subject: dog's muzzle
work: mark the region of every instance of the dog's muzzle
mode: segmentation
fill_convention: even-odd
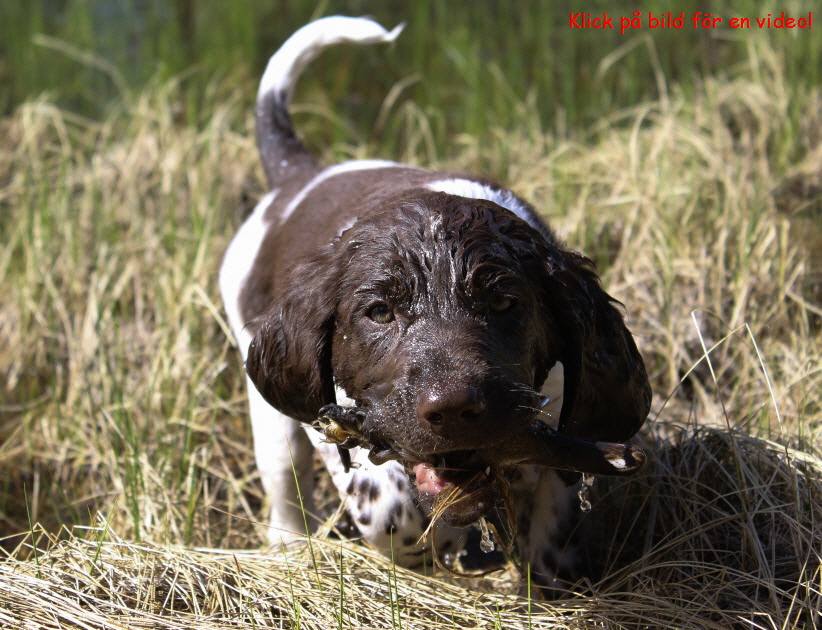
[[[463,460],[462,465],[467,470],[484,468],[491,464],[500,467],[529,464],[581,473],[604,475],[629,475],[638,471],[646,461],[645,453],[638,447],[621,443],[595,442],[569,436],[556,431],[540,420],[535,419],[521,430],[492,447],[474,450],[471,455]],[[313,427],[324,435],[327,441],[345,450],[357,447],[370,448],[369,457],[372,462],[378,465],[390,460],[411,461],[418,462],[424,460],[423,456],[404,452],[400,449],[387,445],[375,434],[362,430],[366,414],[359,408],[331,404],[322,408]]]

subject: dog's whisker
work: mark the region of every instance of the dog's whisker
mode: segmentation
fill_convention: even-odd
[[[542,408],[538,408],[531,406],[523,405],[519,405],[517,409],[530,411],[539,416],[547,416],[553,419],[554,415],[551,411],[548,411]]]

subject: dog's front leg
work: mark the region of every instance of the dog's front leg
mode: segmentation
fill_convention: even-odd
[[[306,428],[307,433],[323,460],[342,501],[364,539],[373,547],[383,552],[401,566],[414,569],[420,569],[433,563],[433,544],[435,539],[438,554],[441,558],[447,554],[457,552],[463,544],[466,531],[439,524],[434,538],[421,539],[429,523],[426,511],[416,502],[410,479],[399,463],[393,460],[377,466],[369,460],[367,448],[354,448],[350,450],[352,467],[346,471],[335,444],[328,442],[322,434],[312,428]]]
[[[317,528],[312,497],[314,484],[313,469],[313,447],[300,424],[271,407],[262,397],[248,378],[249,409],[253,433],[254,448],[257,465],[270,509],[269,527],[267,537],[272,544],[277,545],[306,533],[306,523],[311,531]]]
[[[565,591],[578,579],[580,571],[579,541],[580,537],[579,531],[581,512],[577,495],[577,486],[566,486],[554,469],[526,465],[521,467],[519,479],[512,484],[512,489],[517,496],[515,501],[517,525],[516,547],[521,569],[530,572],[530,581],[540,595],[553,600]]]

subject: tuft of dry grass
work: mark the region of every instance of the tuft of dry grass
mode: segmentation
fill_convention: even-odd
[[[200,127],[177,125],[174,114],[179,104],[175,83],[155,86],[101,123],[77,119],[41,99],[28,103],[4,123],[6,141],[0,154],[0,228],[5,246],[0,255],[0,368],[5,375],[0,406],[0,527],[7,536],[27,529],[23,492],[26,487],[31,518],[55,532],[62,524],[86,523],[100,510],[129,538],[231,546],[253,545],[254,527],[247,524],[260,502],[245,421],[242,366],[231,344],[215,285],[221,253],[244,210],[259,194],[256,150],[252,138],[233,129],[249,124],[227,92]]]
[[[240,358],[231,345],[215,286],[220,256],[242,216],[264,192],[249,113],[238,107],[236,86],[215,85],[197,124],[181,124],[182,94],[175,82],[153,85],[98,123],[74,117],[42,98],[27,103],[0,124],[0,368],[0,523],[0,623],[12,628],[407,627],[809,628],[822,622],[820,439],[822,430],[821,273],[812,245],[819,242],[820,95],[784,82],[784,62],[753,42],[750,64],[726,80],[706,80],[695,100],[671,91],[566,140],[541,129],[534,102],[520,103],[522,127],[457,140],[463,150],[445,166],[496,175],[532,200],[571,244],[596,258],[609,291],[624,303],[655,388],[652,422],[640,437],[653,460],[639,478],[597,482],[598,499],[586,520],[591,571],[581,593],[551,605],[500,594],[511,586],[489,579],[477,584],[411,574],[349,541],[323,540],[262,554],[261,493],[251,453]],[[435,157],[424,111],[406,102],[386,114],[410,141],[402,158],[427,164]],[[376,145],[329,149],[328,162],[351,155],[388,157]]]
[[[269,552],[194,549],[122,541],[102,522],[83,537],[62,540],[38,528],[32,532],[40,549],[34,561],[11,558],[0,565],[0,622],[24,628],[26,620],[38,619],[41,628],[101,628],[146,627],[171,630],[182,628],[465,628],[735,628],[810,627],[822,621],[822,554],[822,458],[759,439],[712,428],[653,443],[654,460],[638,480],[605,485],[588,518],[591,560],[601,577],[578,586],[584,594],[549,604],[501,594],[494,578],[487,578],[473,589],[396,568],[386,557],[348,542],[316,539]]]

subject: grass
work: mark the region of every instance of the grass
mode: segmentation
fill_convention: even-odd
[[[504,594],[493,579],[479,589],[419,575],[393,566],[389,559],[361,547],[332,540],[315,540],[313,550],[303,541],[277,553],[196,549],[125,541],[110,533],[104,543],[76,537],[60,542],[45,532],[37,532],[43,552],[39,565],[14,559],[0,564],[0,622],[14,625],[31,618],[54,620],[42,627],[110,628],[119,624],[162,629],[279,627],[296,628],[592,628],[812,628],[819,620],[820,572],[818,543],[822,458],[715,428],[657,440],[653,468],[631,482],[605,484],[590,517],[590,552],[606,559],[606,569],[588,583],[590,593],[551,604]],[[94,556],[96,572],[91,575],[88,560]],[[733,470],[742,470],[742,485]],[[752,509],[739,509],[745,501]]]
[[[687,90],[667,78],[664,92],[619,108],[589,124],[558,131],[546,126],[535,96],[506,89],[503,77],[489,74],[511,112],[475,134],[445,137],[447,112],[402,98],[384,107],[381,131],[347,136],[323,149],[326,160],[372,156],[488,173],[529,197],[572,245],[596,257],[609,291],[623,302],[655,388],[652,421],[641,435],[652,460],[641,476],[625,482],[597,479],[588,516],[591,570],[585,595],[551,605],[504,594],[512,585],[499,577],[476,583],[413,575],[353,543],[313,538],[282,553],[260,553],[262,498],[250,447],[241,363],[230,339],[215,284],[221,254],[240,221],[264,191],[247,102],[255,83],[242,77],[210,83],[194,119],[184,116],[191,90],[184,80],[159,78],[109,105],[100,120],[79,115],[47,95],[25,101],[0,124],[0,372],[0,542],[8,558],[0,564],[0,623],[14,628],[33,618],[45,628],[384,627],[397,628],[546,627],[809,628],[821,622],[822,408],[820,241],[822,109],[817,85],[795,79],[786,53],[763,38],[750,37],[744,59],[725,74],[703,75]],[[324,101],[301,96],[297,109],[313,144],[322,146],[330,114]]]
[[[372,127],[381,102],[398,77],[408,79],[399,102],[421,104],[430,127],[431,139],[440,155],[454,157],[449,141],[455,134],[466,133],[481,137],[495,125],[508,130],[519,124],[518,102],[532,102],[542,125],[566,133],[642,101],[664,97],[667,84],[677,84],[693,96],[703,75],[728,75],[748,59],[750,40],[764,37],[790,61],[784,67],[786,81],[822,87],[822,42],[814,30],[758,29],[743,31],[726,28],[730,18],[786,14],[799,18],[811,9],[801,0],[770,2],[706,0],[698,10],[723,17],[725,27],[714,29],[640,29],[623,34],[616,30],[580,30],[570,28],[569,14],[582,11],[595,15],[606,12],[613,17],[631,16],[634,11],[689,13],[681,4],[651,0],[613,1],[589,0],[584,7],[573,1],[530,0],[514,9],[501,0],[386,2],[382,0],[236,0],[232,3],[183,0],[98,0],[91,2],[40,0],[6,0],[0,7],[0,111],[5,112],[47,90],[61,107],[97,119],[107,113],[112,100],[121,99],[151,80],[184,77],[184,97],[175,105],[175,117],[196,124],[207,105],[215,79],[238,81],[259,77],[269,56],[297,26],[323,14],[371,15],[389,27],[406,21],[409,34],[378,56],[363,50],[339,50],[311,66],[320,89],[311,98],[341,115],[333,125],[326,120],[315,129],[318,147],[351,140],[353,130],[372,130],[395,154],[407,145],[401,129]],[[255,92],[242,93],[249,110]],[[791,119],[798,120],[799,112],[791,105]]]

